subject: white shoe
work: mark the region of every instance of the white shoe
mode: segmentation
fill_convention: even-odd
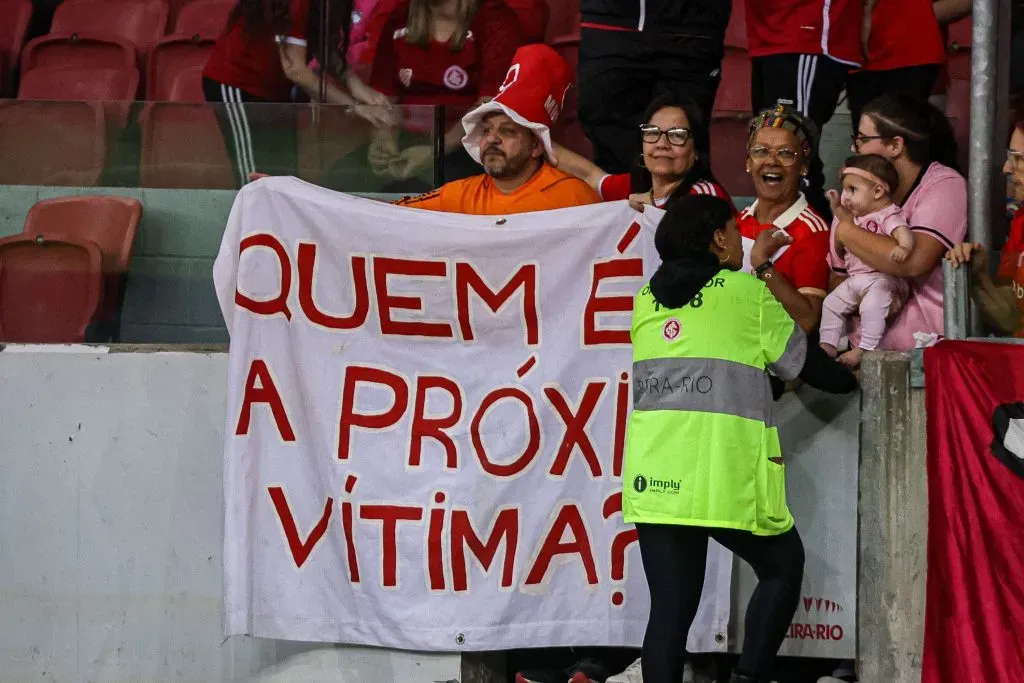
[[[643,683],[641,665],[641,660],[637,658],[627,669],[620,673],[612,676],[607,679],[606,683]]]

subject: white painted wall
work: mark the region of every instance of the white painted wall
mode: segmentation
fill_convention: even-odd
[[[133,681],[213,683],[219,681],[374,683],[427,683],[460,679],[460,657],[234,637],[222,643],[221,614],[222,453],[227,355],[192,353],[109,353],[85,347],[6,347],[0,354],[0,681],[108,682]],[[841,642],[788,639],[782,652],[795,655],[853,657],[855,644],[856,485],[859,396],[832,398],[804,390],[779,404],[791,506],[808,551],[804,595],[824,596],[843,603],[843,614],[819,614],[819,608],[798,610],[797,622],[843,624],[846,635]],[[739,651],[743,611],[755,581],[748,568],[740,562],[733,599],[730,651]]]
[[[6,347],[0,359],[0,682],[45,681],[75,682],[152,681],[211,683],[218,681],[381,683],[426,683],[459,679],[459,657],[239,638],[221,642],[222,443],[227,356],[186,353],[104,353],[79,347],[64,353]]]

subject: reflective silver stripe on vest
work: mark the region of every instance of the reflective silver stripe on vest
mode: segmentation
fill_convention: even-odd
[[[761,421],[770,427],[774,424],[771,388],[766,372],[753,366],[727,360],[703,358],[661,358],[634,362],[633,370],[634,411],[660,410],[695,411],[731,415]]]
[[[784,380],[791,380],[796,379],[803,368],[806,359],[807,347],[806,335],[802,329],[794,323],[794,329],[787,342],[786,348],[780,357],[775,362],[768,365],[768,369],[775,375]]]

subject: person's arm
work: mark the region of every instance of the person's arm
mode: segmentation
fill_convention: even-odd
[[[913,234],[909,227],[904,225],[898,227],[892,231],[891,236],[897,243],[896,247],[891,251],[890,258],[894,263],[901,263],[905,261],[912,252],[915,242]]]
[[[799,291],[785,276],[774,268],[770,268],[760,276],[762,280],[796,323],[807,333],[817,331],[820,321],[824,294],[817,296]],[[751,267],[755,268],[767,262],[779,248],[792,242],[792,238],[782,231],[764,230],[759,234],[751,251]],[[821,254],[821,267],[825,268],[825,254]],[[828,284],[825,276],[819,288]]]
[[[861,40],[862,54],[865,64],[868,60],[869,49],[868,49],[872,27],[872,18],[874,9],[879,0],[864,0],[861,28]]]
[[[799,378],[814,388],[831,393],[847,393],[857,388],[857,380],[850,370],[829,357],[818,345],[808,343],[806,334],[792,319],[773,293],[763,289],[760,306],[760,336],[766,367],[779,379],[789,381]]]
[[[901,263],[893,262],[890,257],[893,247],[893,239],[887,236],[870,233],[857,227],[852,221],[843,217],[839,222],[837,229],[837,239],[849,250],[874,270],[894,276],[906,278],[918,278],[931,272],[939,263],[947,250],[946,246],[936,238],[927,233],[919,233],[915,242],[915,247],[907,259]]]
[[[943,26],[957,21],[971,15],[972,9],[972,0],[934,0],[933,7],[938,22]]]
[[[607,174],[592,161],[575,152],[569,150],[557,143],[553,143],[553,147],[557,161],[558,168],[584,181],[594,189],[599,190],[600,181]]]

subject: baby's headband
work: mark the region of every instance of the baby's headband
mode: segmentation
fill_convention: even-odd
[[[840,172],[840,177],[850,174],[856,175],[866,179],[871,182],[876,184],[882,187],[886,194],[891,194],[891,189],[888,183],[869,171],[855,167],[843,167]]]

